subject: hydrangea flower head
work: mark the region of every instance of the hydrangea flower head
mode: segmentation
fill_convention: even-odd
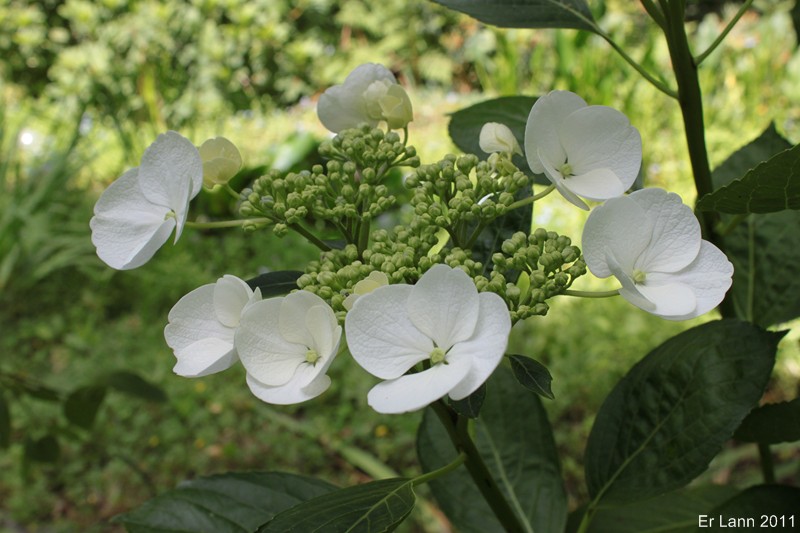
[[[691,209],[683,204],[679,195],[655,188],[638,190],[628,196],[611,199],[592,210],[583,230],[582,246],[586,264],[593,274],[602,278],[614,275],[621,283],[620,295],[634,305],[653,314],[671,320],[683,320],[699,316],[719,305],[732,282],[733,266],[719,249],[701,238],[700,226]]]
[[[261,300],[248,307],[236,332],[234,342],[240,358],[247,372],[247,383],[253,394],[263,401],[274,404],[294,404],[314,398],[326,390],[331,382],[326,373],[338,351],[342,331],[331,307],[318,296],[307,291],[300,290],[283,297]]]
[[[574,93],[566,91],[554,91],[536,100],[527,120],[524,143],[527,162],[534,173],[544,173],[566,199],[582,209],[589,209],[580,197],[600,201],[620,196],[633,185],[640,169],[642,156],[641,138],[637,129],[632,126],[625,115],[612,108],[604,106],[588,106],[584,100]]]
[[[175,242],[180,236],[187,217],[189,203],[200,191],[203,181],[203,164],[197,148],[189,141],[176,132],[171,131],[161,135],[144,152],[140,166],[126,172],[106,189],[97,201],[91,221],[92,239],[100,259],[113,268],[123,270],[136,268],[149,261],[175,229]]]
[[[169,324],[165,328],[165,339],[177,358],[177,363],[173,369],[176,374],[186,377],[199,377],[225,370],[234,364],[238,359],[234,344],[234,335],[242,314],[248,306],[261,299],[260,289],[253,291],[243,280],[231,275],[226,275],[215,283],[202,286],[185,295],[171,310],[168,317]]]
[[[443,265],[435,265],[414,285],[391,285],[376,288],[367,294],[360,296],[346,318],[345,327],[349,349],[357,363],[370,373],[384,380],[368,393],[368,404],[380,413],[399,413],[418,410],[446,395],[455,400],[466,398],[485,382],[501,361],[507,345],[511,324],[508,310],[502,298],[492,293],[478,293],[472,281],[463,271]],[[405,373],[421,362],[426,368],[415,373]]]
[[[374,128],[382,119],[393,129],[405,127],[413,118],[413,113],[411,103],[406,92],[398,83],[394,75],[381,64],[367,63],[357,67],[348,75],[343,84],[331,87],[325,91],[319,100],[317,110],[320,120],[327,129],[335,133],[367,123]]]

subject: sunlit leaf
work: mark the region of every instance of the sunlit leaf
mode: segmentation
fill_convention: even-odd
[[[434,0],[438,3],[450,8],[467,14],[483,22],[501,27],[520,28],[568,28],[592,30],[594,21],[587,4],[584,0]]]
[[[593,499],[603,502],[629,502],[649,498],[684,486],[702,472],[761,397],[772,370],[777,344],[785,333],[768,332],[747,323],[732,319],[707,323],[683,332],[660,345],[632,368],[607,397],[597,416],[588,441],[585,460],[588,489]]]
[[[790,209],[795,210],[800,209],[800,145],[782,152],[767,160],[750,170],[740,179],[735,180],[700,199],[696,208],[706,211],[716,211],[729,214],[768,213]]]

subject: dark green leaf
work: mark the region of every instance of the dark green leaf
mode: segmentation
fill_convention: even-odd
[[[87,430],[91,429],[106,393],[106,387],[102,386],[85,386],[77,389],[68,395],[63,405],[64,414],[68,421],[72,424]]]
[[[479,144],[479,137],[482,127],[488,122],[495,122],[504,124],[510,128],[519,144],[524,149],[524,134],[528,116],[537,98],[525,96],[510,96],[485,101],[460,110],[452,114],[448,127],[449,134],[456,146],[465,153],[472,153],[485,160],[489,155],[482,151]],[[533,176],[524,157],[517,154],[513,158],[513,163],[522,171]],[[550,185],[550,181],[543,175],[535,175],[535,183]]]
[[[551,390],[552,377],[548,369],[543,365],[537,361],[529,357],[514,354],[509,356],[513,373],[518,382],[524,387],[533,392],[551,400],[555,398]]]
[[[307,500],[332,491],[336,488],[320,480],[292,474],[278,473],[250,472],[246,473],[230,473],[197,479],[181,484],[178,488],[160,495],[132,511],[115,517],[113,521],[124,524],[130,533],[178,532],[217,533],[236,533],[251,532],[279,513]]]
[[[800,45],[800,0],[796,0],[795,4],[790,13],[796,36],[796,42]]]
[[[791,401],[764,405],[755,409],[747,416],[734,434],[734,438],[741,441],[774,444],[785,442],[791,442],[800,440],[800,397]]]
[[[284,295],[297,288],[297,279],[304,273],[299,271],[279,271],[275,272],[268,272],[246,281],[253,291],[258,287],[261,291],[262,298],[267,298]]]
[[[791,209],[795,210],[800,209],[800,145],[782,152],[748,171],[743,177],[728,184],[701,198],[697,205],[698,209],[706,211],[716,211],[729,214],[768,213]]]
[[[731,486],[709,485],[684,489],[646,500],[619,506],[600,506],[592,517],[587,533],[687,533],[695,531],[700,515],[709,513],[718,505],[735,495],[739,491]],[[570,515],[566,532],[571,533],[576,532],[586,508],[582,508]]]
[[[459,414],[468,418],[477,418],[485,398],[486,392],[485,384],[483,384],[474,392],[468,397],[458,401],[450,399],[449,403],[454,410]]]
[[[414,507],[415,499],[411,480],[402,478],[375,481],[338,490],[310,500],[281,513],[258,530],[261,533],[314,532],[328,531],[333,532],[368,533],[389,532],[394,530],[408,515]]]
[[[743,532],[776,531],[797,531],[800,526],[800,488],[782,485],[759,485],[747,489],[717,507],[709,513],[709,518],[714,518],[715,522],[711,525],[715,527],[721,527],[720,519],[730,531]]]
[[[34,462],[50,463],[54,463],[58,461],[60,454],[60,448],[59,443],[55,436],[51,435],[47,435],[36,440],[26,439],[24,446],[24,455],[26,460]]]
[[[476,444],[481,455],[511,506],[521,512],[518,517],[528,531],[546,532],[563,530],[566,521],[567,503],[551,428],[539,398],[519,385],[508,369],[500,366],[488,382],[486,398],[480,416],[475,424]],[[440,479],[434,480],[429,484],[442,509],[459,532],[465,533],[503,530],[465,469],[459,469]],[[430,409],[425,414],[418,437],[417,446],[423,468],[427,471],[442,467],[456,457],[455,449],[450,442],[446,432]]]
[[[784,334],[764,331],[750,324],[736,320],[723,320],[700,325],[671,338],[651,352],[620,381],[605,401],[598,414],[588,441],[585,460],[587,485],[592,498],[606,502],[630,502],[655,496],[685,485],[706,469],[710,461],[761,397],[772,370],[777,344]]]
[[[483,22],[501,27],[520,28],[565,28],[593,30],[594,21],[588,6],[584,0],[434,0],[447,7],[467,14]]]
[[[0,450],[8,447],[10,442],[11,426],[11,420],[9,404],[8,404],[2,391],[0,389]]]
[[[117,391],[143,400],[161,403],[167,401],[167,396],[163,389],[149,382],[137,374],[132,372],[124,371],[117,371],[107,375],[99,382]]]
[[[737,316],[765,327],[788,321],[800,315],[800,276],[797,269],[800,264],[800,233],[796,230],[800,225],[800,211],[784,211],[776,213],[751,215],[724,238],[725,251],[734,266],[733,284],[731,294]],[[713,172],[715,188],[726,185],[763,161],[784,150],[790,148],[790,144],[777,133],[773,125],[769,127],[760,137],[735,153]],[[729,223],[732,216],[723,216],[723,223]]]

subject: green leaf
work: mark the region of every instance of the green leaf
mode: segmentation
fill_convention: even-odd
[[[259,533],[317,532],[328,531],[334,532],[367,533],[389,532],[394,530],[408,515],[414,507],[415,499],[411,480],[403,478],[376,481],[341,489],[307,501],[279,514],[259,529]]]
[[[483,22],[501,27],[518,28],[565,28],[593,30],[594,20],[586,2],[582,0],[434,0],[447,7],[465,13]]]
[[[758,485],[747,489],[712,510],[709,515],[717,520],[711,525],[718,527],[722,525],[718,522],[722,519],[726,527],[746,525],[748,527],[736,527],[735,531],[796,531],[800,523],[800,515],[798,511],[798,502],[800,502],[800,488],[782,485]],[[770,522],[771,517],[775,517],[775,522]],[[727,522],[731,519],[735,522]]]
[[[122,371],[116,371],[103,376],[105,377],[97,382],[117,391],[142,400],[160,403],[167,401],[167,396],[163,389],[149,382],[134,372]]]
[[[796,230],[800,225],[800,211],[783,211],[776,213],[751,215],[724,238],[725,251],[734,266],[733,284],[731,294],[737,316],[764,327],[788,321],[800,315],[800,276],[797,269],[800,264],[800,233]],[[726,185],[763,161],[784,150],[790,148],[790,144],[777,133],[774,126],[770,127],[756,139],[735,153],[712,173],[716,188]],[[725,215],[722,224],[729,223],[732,217]]]
[[[796,36],[796,42],[800,45],[800,0],[796,0],[794,6],[790,12],[790,14],[795,32]]]
[[[775,444],[785,442],[792,442],[800,440],[800,397],[791,401],[764,405],[753,410],[744,420],[733,436],[736,440],[748,442],[759,442],[767,444]]]
[[[304,273],[299,271],[278,271],[265,273],[246,281],[253,291],[259,287],[263,298],[267,298],[284,295],[297,288],[297,279]]]
[[[8,447],[10,443],[11,429],[11,418],[9,405],[5,398],[5,396],[0,389],[0,449],[4,449]]]
[[[729,214],[768,213],[791,209],[795,210],[800,209],[800,145],[782,152],[750,170],[740,179],[734,181],[701,198],[696,207],[704,211],[716,211]]]
[[[566,521],[567,503],[551,428],[540,399],[520,386],[507,368],[499,367],[487,383],[487,395],[479,417],[475,424],[476,444],[481,456],[526,530],[540,532],[562,531]],[[503,530],[467,472],[463,467],[429,484],[442,509],[460,533],[473,533]],[[452,462],[457,454],[444,429],[432,411],[427,410],[418,434],[417,447],[423,469],[428,472]]]
[[[335,487],[320,480],[292,474],[269,472],[249,472],[217,475],[189,481],[144,503],[141,507],[127,513],[114,517],[113,521],[124,525],[127,531],[134,533],[196,532],[201,533],[250,533],[277,514],[307,500],[332,491]]]
[[[87,430],[91,429],[103,400],[106,394],[106,387],[93,385],[81,387],[70,393],[63,404],[64,415],[70,423]]]
[[[452,114],[448,127],[449,134],[455,145],[464,152],[474,154],[485,160],[489,155],[481,150],[479,142],[480,131],[486,122],[495,122],[504,124],[510,128],[519,144],[524,149],[524,134],[528,116],[537,98],[526,96],[508,96],[485,101],[460,110]],[[525,158],[516,153],[511,161],[523,172],[533,176]],[[543,175],[536,175],[535,183],[550,185],[550,181]]]
[[[60,446],[58,441],[54,435],[47,435],[36,440],[30,439],[26,439],[24,445],[24,456],[26,460],[34,462],[49,463],[54,463],[58,461],[60,454]]]
[[[521,355],[511,354],[509,357],[514,376],[521,385],[527,389],[551,400],[555,398],[551,390],[552,377],[548,369],[543,365],[532,358]]]
[[[785,333],[767,332],[750,324],[736,320],[723,320],[700,325],[671,338],[652,351],[621,380],[606,399],[597,416],[588,441],[585,460],[586,477],[590,495],[596,501],[630,502],[655,496],[683,486],[702,473],[747,414],[758,402],[770,376],[778,343]]]
[[[468,418],[477,418],[485,398],[486,392],[485,384],[482,384],[478,389],[466,398],[457,401],[450,399],[448,401],[451,407],[459,414]]]
[[[735,495],[739,491],[731,486],[709,485],[679,490],[646,500],[618,506],[599,506],[592,518],[587,533],[687,533],[695,531],[699,515],[708,514],[717,506]],[[586,508],[582,508],[571,514],[566,531],[570,533],[577,531]]]

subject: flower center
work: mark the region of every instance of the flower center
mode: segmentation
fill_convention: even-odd
[[[439,347],[435,347],[430,354],[430,360],[433,365],[435,365],[446,361],[445,360],[446,354],[444,350]]]
[[[571,165],[567,162],[566,162],[560,166],[558,170],[559,170],[563,177],[569,177],[572,175],[573,169]]]
[[[165,214],[164,220],[167,220],[171,218],[177,218],[177,217],[176,213],[172,210],[171,210]]]
[[[312,365],[316,364],[320,358],[319,354],[314,350],[313,349],[309,349],[305,354],[305,358],[306,362]]]
[[[632,276],[633,281],[638,284],[644,283],[646,279],[646,273],[638,269],[634,269]]]

